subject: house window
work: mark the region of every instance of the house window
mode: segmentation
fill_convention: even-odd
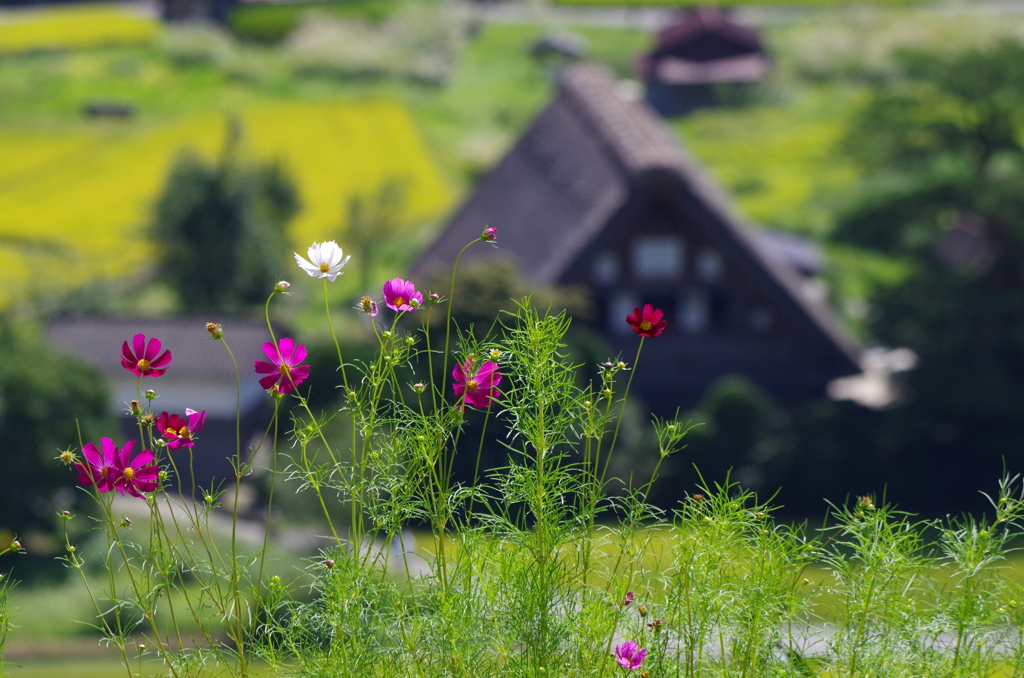
[[[692,334],[702,333],[708,329],[710,314],[710,306],[708,294],[704,290],[696,289],[691,289],[684,295],[681,305],[680,321],[683,331]]]
[[[631,259],[633,275],[639,279],[660,279],[677,277],[683,273],[684,267],[684,244],[681,237],[669,235],[662,236],[643,236],[636,239],[632,246]]]
[[[710,283],[717,283],[722,279],[724,268],[724,263],[722,258],[717,250],[710,248],[705,248],[697,252],[694,264],[696,276],[701,282]]]
[[[619,280],[620,272],[620,260],[618,255],[614,252],[606,250],[599,253],[594,260],[592,266],[592,276],[596,284],[605,285],[611,285],[615,283]]]
[[[607,321],[609,330],[614,334],[628,334],[633,331],[631,327],[626,321],[626,316],[631,315],[638,304],[639,306],[638,298],[634,294],[627,292],[617,292],[610,297],[608,305],[608,312]]]

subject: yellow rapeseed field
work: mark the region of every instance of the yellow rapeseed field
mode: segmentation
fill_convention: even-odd
[[[49,291],[94,280],[129,275],[147,268],[153,252],[144,232],[152,206],[165,181],[171,162],[181,150],[191,148],[212,157],[224,141],[226,119],[223,113],[203,113],[158,125],[132,123],[98,122],[48,129],[0,128],[0,307],[14,296]],[[290,230],[296,248],[306,248],[311,240],[335,237],[341,225],[346,197],[374,190],[387,178],[404,177],[409,183],[409,218],[419,221],[439,214],[450,205],[452,194],[431,160],[405,107],[394,101],[336,102],[286,102],[255,105],[237,112],[245,133],[246,153],[256,158],[281,158],[296,181],[303,207]]]
[[[135,43],[148,41],[155,37],[158,29],[156,20],[115,5],[102,5],[98,4],[33,10],[0,11],[0,52],[17,52],[41,49],[65,49],[98,45]]]

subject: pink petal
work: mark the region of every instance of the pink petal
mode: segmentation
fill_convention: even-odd
[[[166,350],[158,357],[150,362],[151,366],[155,368],[159,368],[164,366],[171,362],[172,356],[171,352],[168,350]],[[154,339],[151,341],[155,342],[158,340]]]
[[[122,364],[126,367],[130,367],[137,363],[137,360],[130,349],[126,340],[122,346],[121,352],[122,360]]]
[[[307,378],[309,375],[310,369],[310,365],[301,365],[293,368],[292,367],[291,374],[292,379],[296,385]]]
[[[255,361],[255,371],[259,374],[280,374],[279,365],[269,363],[264,361]]]
[[[301,344],[296,343],[293,351],[291,357],[292,362],[290,364],[294,366],[304,361],[307,355],[307,348]]]
[[[96,447],[94,443],[90,442],[83,445],[83,454],[88,462],[93,466],[101,466],[103,462],[99,451]]]
[[[101,466],[111,466],[116,463],[118,450],[111,438],[102,438],[101,442],[103,453],[103,458]]]
[[[140,333],[135,335],[132,340],[133,344],[134,354],[136,360],[141,359],[145,356],[146,343],[144,334]]]
[[[259,380],[260,387],[265,390],[270,389],[278,380],[280,376],[279,374],[275,374],[263,378]],[[286,392],[283,387],[282,388],[282,392]]]
[[[264,352],[270,361],[275,364],[280,364],[280,357],[274,342],[268,341],[261,347]]]
[[[131,462],[131,467],[138,470],[155,461],[155,457],[150,450],[142,450]],[[129,449],[127,442],[125,448]]]
[[[149,340],[145,353],[142,357],[151,363],[155,362],[156,357],[159,353],[162,346],[160,340],[154,337]]]
[[[280,357],[281,363],[286,364],[292,364],[289,359],[290,359],[294,351],[294,343],[292,339],[286,337],[279,340]]]

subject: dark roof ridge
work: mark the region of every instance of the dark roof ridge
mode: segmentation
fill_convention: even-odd
[[[624,167],[633,180],[650,173],[666,172],[677,176],[715,215],[734,240],[756,261],[774,283],[785,290],[801,311],[816,325],[856,364],[858,351],[852,337],[823,303],[808,298],[798,274],[773,257],[754,236],[753,227],[737,213],[725,193],[646,104],[628,101],[617,95],[610,71],[591,62],[569,66],[562,72],[561,91],[570,98],[579,112],[607,143],[613,155]]]

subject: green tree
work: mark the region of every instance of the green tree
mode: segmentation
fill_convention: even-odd
[[[240,306],[261,304],[279,276],[288,268],[289,245],[286,235],[286,226],[299,210],[298,192],[280,162],[248,162],[242,156],[240,127],[231,123],[223,151],[216,162],[210,162],[191,151],[181,154],[173,166],[164,191],[157,203],[151,231],[158,255],[157,274],[176,291],[182,304],[190,310],[217,310],[238,311]]]
[[[892,489],[918,506],[937,501],[960,488],[980,489],[998,477],[1004,457],[1012,472],[1024,471],[1024,229],[1024,46],[1006,41],[987,50],[950,55],[904,54],[901,77],[880,87],[848,138],[847,148],[862,164],[865,178],[855,204],[845,214],[835,235],[839,240],[893,257],[904,264],[907,274],[900,284],[877,290],[871,302],[870,330],[885,344],[911,347],[921,360],[907,380],[907,402],[886,414],[877,443],[897,451],[888,467]]]
[[[101,374],[47,345],[35,329],[0,318],[0,416],[0,459],[3,469],[0,473],[0,533],[25,535],[28,531],[47,532],[53,530],[57,510],[70,509],[81,493],[69,492],[75,481],[74,471],[63,466],[58,459],[61,449],[77,449],[80,429],[83,440],[96,440],[115,429],[107,404],[109,400],[106,383]],[[51,555],[46,555],[47,563],[53,562]]]

